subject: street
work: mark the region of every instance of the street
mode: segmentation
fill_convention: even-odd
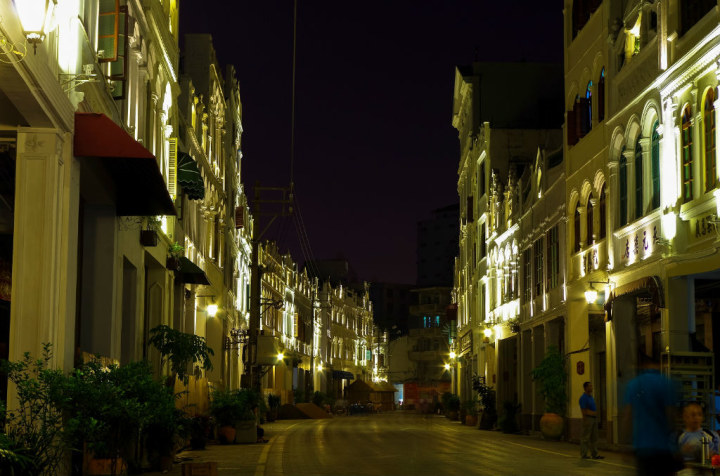
[[[411,475],[415,476],[458,475],[593,475],[607,474],[628,475],[635,474],[630,455],[605,452],[605,460],[580,460],[578,446],[569,443],[544,441],[534,436],[509,435],[464,426],[440,416],[397,412],[385,414],[337,417],[323,420],[285,420],[264,425],[269,444],[210,446],[205,451],[188,451],[178,454],[178,458],[196,462],[218,461],[218,475],[295,476],[326,475]],[[179,475],[182,469],[176,464],[170,474]]]

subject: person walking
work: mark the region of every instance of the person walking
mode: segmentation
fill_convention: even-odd
[[[583,416],[582,425],[582,435],[580,449],[582,459],[603,459],[604,457],[599,455],[597,448],[598,432],[597,411],[596,404],[592,395],[593,387],[591,382],[585,382],[583,385],[584,392],[579,401],[580,408]],[[590,455],[587,454],[590,450]]]
[[[666,476],[675,475],[684,465],[674,457],[678,450],[677,439],[672,437],[675,419],[675,408],[677,401],[678,388],[668,378],[659,372],[660,363],[641,353],[639,357],[639,373],[626,387],[624,402],[626,406],[624,424],[631,425],[632,441],[636,456],[638,476]]]

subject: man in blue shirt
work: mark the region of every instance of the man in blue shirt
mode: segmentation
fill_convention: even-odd
[[[582,459],[589,459],[588,452],[589,449],[593,459],[603,459],[603,456],[598,455],[597,446],[598,434],[597,411],[596,405],[593,396],[592,398],[593,387],[591,382],[586,382],[583,384],[584,392],[580,398],[579,403],[583,415],[582,428],[582,435],[580,449]]]
[[[632,423],[632,439],[637,462],[637,471],[639,476],[668,476],[673,475],[683,466],[674,459],[674,454],[677,450],[677,436],[672,438],[675,418],[674,411],[677,400],[677,388],[670,380],[659,372],[659,363],[641,353],[640,360],[641,372],[629,382],[625,392],[626,416],[625,420]]]

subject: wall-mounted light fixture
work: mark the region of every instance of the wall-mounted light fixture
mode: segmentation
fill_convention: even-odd
[[[215,296],[213,295],[197,295],[196,298],[211,298],[211,303],[207,305],[206,309],[205,309],[208,316],[212,318],[216,316],[219,310],[219,306],[215,302]]]
[[[455,359],[456,357],[456,353],[453,351],[452,350],[449,354],[450,359]]]
[[[598,292],[594,289],[594,284],[602,284],[609,285],[611,281],[589,281],[590,289],[585,291],[585,297],[588,304],[592,304],[596,302],[598,298]]]
[[[450,370],[451,367],[449,363],[445,363],[444,367],[446,371],[447,370]]]
[[[14,0],[15,6],[23,31],[28,43],[32,44],[35,52],[38,44],[44,40],[49,22],[56,4],[56,0]]]

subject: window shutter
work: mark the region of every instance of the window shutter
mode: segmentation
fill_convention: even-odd
[[[118,47],[120,14],[120,7],[119,0],[101,0],[99,8],[98,54],[100,63],[113,62],[118,59]]]
[[[589,113],[590,115],[590,98],[579,98],[579,115],[576,119],[579,124],[580,136],[583,137],[589,132],[590,128]]]
[[[244,207],[240,206],[237,206],[235,210],[235,228],[238,229],[243,228],[244,224]]]
[[[576,112],[573,108],[573,110],[567,111],[566,130],[567,128],[567,139],[568,145],[575,145],[578,141],[578,137],[576,125]]]
[[[177,194],[177,138],[172,137],[168,139],[169,148],[168,149],[169,152],[168,157],[168,191],[174,198]]]
[[[467,199],[467,218],[468,222],[470,222],[474,221],[473,206],[473,196],[468,196]]]

